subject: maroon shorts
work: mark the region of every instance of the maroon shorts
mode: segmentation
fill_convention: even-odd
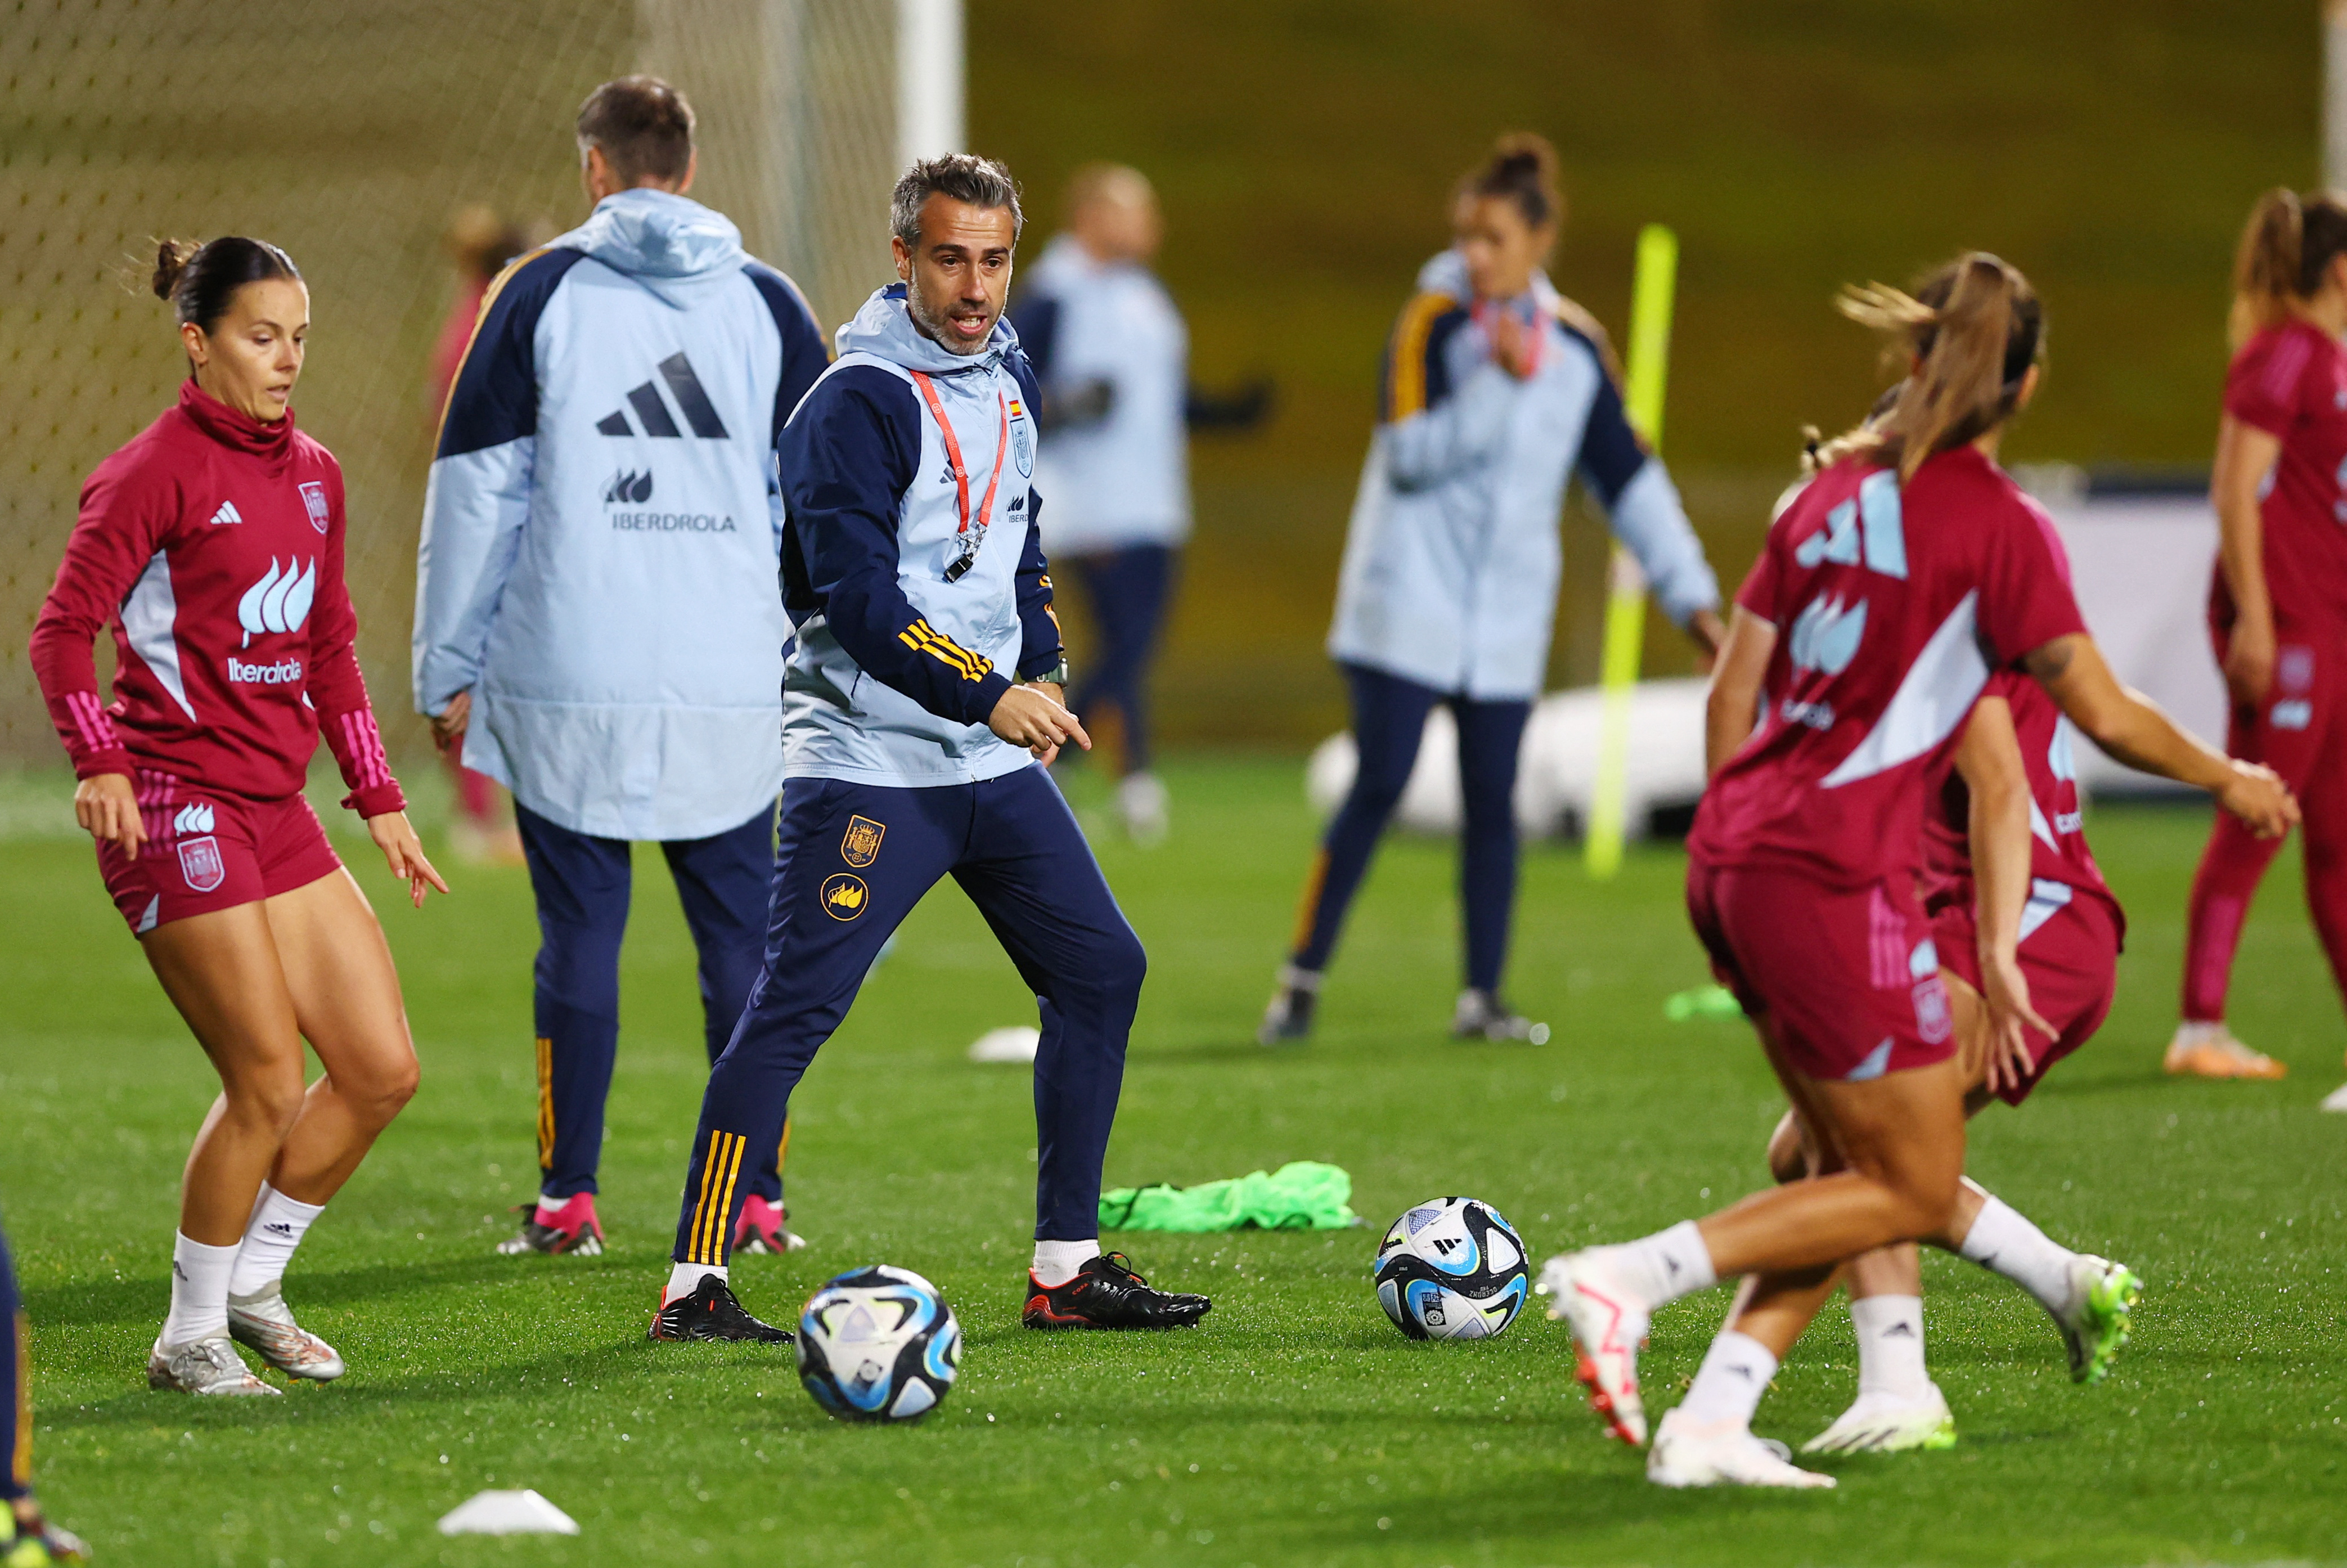
[[[1698,862],[1691,866],[1687,893],[1690,914],[1717,975],[1750,1015],[1772,1017],[1790,1065],[1810,1079],[1860,1081],[1952,1059],[1957,1047],[1931,928],[1911,886],[1883,883],[1850,889],[1830,887],[1802,875],[1773,869],[1711,867]]]
[[[140,769],[134,780],[147,837],[134,860],[109,841],[97,845],[98,862],[108,890],[136,936],[177,919],[257,901],[301,887],[340,869],[341,864],[308,802],[300,794],[266,803],[210,792],[176,776]]]
[[[2034,1010],[2059,1032],[2051,1040],[2027,1030],[2033,1069],[2024,1082],[1998,1091],[1998,1097],[2015,1106],[2023,1102],[2054,1064],[2092,1038],[2106,1019],[2115,998],[2116,963],[2122,942],[2116,913],[2101,897],[2075,891],[2064,883],[2038,880],[2024,911],[2018,955]],[[1942,965],[1978,991],[1981,988],[1974,907],[1968,901],[1956,901],[1937,913],[1933,925]]]

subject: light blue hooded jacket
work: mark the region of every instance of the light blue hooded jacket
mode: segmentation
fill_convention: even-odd
[[[425,497],[412,652],[415,706],[437,714],[459,691],[474,693],[463,761],[509,786],[528,809],[575,832],[620,839],[689,840],[724,832],[771,808],[783,774],[779,730],[783,647],[790,633],[776,581],[781,518],[773,448],[785,416],[829,362],[820,330],[794,284],[744,252],[731,221],[682,196],[641,188],[605,198],[585,225],[518,261],[494,283],[450,395]]]
[[[1030,753],[995,736],[986,722],[1014,674],[1030,679],[1057,667],[1061,648],[1037,522],[1035,381],[1009,322],[999,321],[981,354],[956,356],[913,327],[901,282],[875,293],[838,334],[839,357],[791,416],[779,444],[784,500],[784,596],[797,633],[786,664],[784,731],[787,774],[892,787],[929,787],[982,782],[1032,764]],[[958,478],[940,412],[962,459]]]
[[[1388,347],[1381,421],[1373,437],[1348,529],[1328,648],[1332,657],[1476,700],[1532,700],[1542,687],[1563,564],[1559,521],[1567,482],[1577,469],[1608,515],[1613,531],[1635,554],[1660,605],[1676,623],[1721,603],[1717,581],[1666,472],[1630,428],[1595,323],[1537,274],[1527,298],[1501,303],[1541,333],[1536,370],[1520,382],[1495,363],[1460,256],[1448,251],[1427,263]]]
[[[1058,426],[1042,438],[1039,480],[1052,500],[1046,543],[1054,556],[1114,550],[1135,545],[1179,546],[1188,536],[1192,523],[1187,448],[1187,333],[1173,298],[1146,267],[1135,262],[1103,263],[1093,259],[1071,233],[1052,240],[1030,272],[1022,274],[1015,322],[1041,383],[1056,394],[1087,383],[1104,384],[1112,395],[1108,411],[1094,423]]]

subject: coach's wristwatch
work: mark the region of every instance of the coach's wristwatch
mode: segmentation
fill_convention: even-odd
[[[1051,683],[1065,688],[1070,682],[1070,664],[1064,653],[1056,667],[1051,671],[1033,676],[1025,678],[1022,683]]]

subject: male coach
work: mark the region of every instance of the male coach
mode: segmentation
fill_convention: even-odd
[[[1146,958],[1047,768],[1063,743],[1091,741],[1061,701],[1066,669],[1034,516],[1034,376],[1001,314],[1021,220],[1015,184],[998,163],[958,154],[914,164],[896,186],[890,213],[898,282],[874,294],[840,334],[841,356],[792,415],[779,445],[784,500],[784,596],[797,633],[785,667],[784,739],[786,767],[764,968],[733,1040],[711,1073],[688,1173],[671,1273],[651,1337],[787,1340],[743,1309],[725,1281],[743,1153],[774,1143],[800,1075],[842,1019],[881,945],[932,885],[949,873],[977,905],[1039,1001],[1042,1034],[1034,1070],[1038,1130],[1038,1224],[1023,1319],[1030,1327],[1170,1327],[1194,1324],[1211,1306],[1204,1296],[1157,1292],[1096,1241],[1102,1171]]]
[[[782,524],[773,446],[786,415],[829,363],[822,333],[794,284],[743,251],[735,225],[685,196],[697,169],[692,108],[668,83],[633,76],[599,87],[580,109],[576,131],[593,212],[586,224],[516,262],[493,285],[451,392],[426,496],[413,646],[415,698],[445,745],[462,736],[464,762],[511,788],[542,929],[535,972],[541,1195],[503,1252],[598,1253],[597,1173],[618,1035],[618,962],[630,892],[630,841],[660,841],[696,944],[708,1053],[713,1061],[731,1035],[758,969],[781,762],[781,650],[791,630],[774,582]],[[792,1245],[780,1205],[779,1128],[753,1155],[743,1240],[770,1251]]]

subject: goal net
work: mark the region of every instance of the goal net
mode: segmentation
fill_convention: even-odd
[[[432,358],[460,286],[446,238],[461,210],[484,206],[535,240],[574,227],[587,211],[570,128],[579,104],[597,82],[634,69],[658,72],[683,89],[700,118],[702,172],[693,193],[738,222],[749,249],[795,277],[826,325],[841,321],[886,274],[885,200],[898,166],[898,11],[919,16],[915,0],[395,0],[362,6],[282,0],[30,0],[0,33],[0,767],[61,762],[26,654],[26,642],[74,520],[79,484],[91,468],[170,404],[185,369],[165,308],[145,292],[157,237],[249,233],[278,241],[297,260],[313,291],[313,335],[297,405],[303,427],[337,453],[349,481],[349,577],[362,623],[361,657],[388,733],[415,748],[421,724],[406,720],[415,547],[436,415]]]

